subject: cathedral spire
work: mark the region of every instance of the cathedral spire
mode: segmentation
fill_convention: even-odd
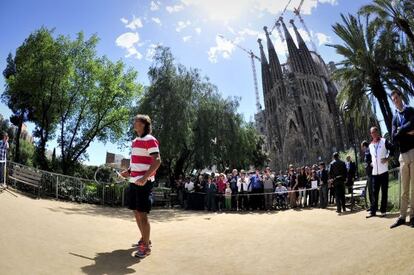
[[[303,39],[294,23],[294,19],[290,20],[290,24],[293,26],[297,39],[299,48],[299,52],[300,52],[303,58],[301,60],[303,64],[303,67],[306,69],[307,73],[311,73],[312,74],[317,75],[317,71],[315,62],[313,60],[309,50],[304,40]]]
[[[284,31],[287,45],[288,49],[290,62],[291,68],[294,72],[304,72],[302,66],[300,53],[296,45],[293,40],[293,39],[286,26],[283,20],[281,18],[281,21]]]
[[[264,94],[264,96],[265,100],[270,93],[272,86],[270,70],[265,53],[264,54],[263,46],[261,42],[263,40],[259,39],[258,40],[260,51],[261,57],[260,55],[261,61],[262,79],[262,83]]]
[[[268,54],[269,56],[269,61],[271,76],[274,85],[277,81],[281,81],[283,78],[280,62],[273,44],[270,38],[270,34],[269,34],[267,26],[264,26],[263,28],[265,32],[267,41]]]

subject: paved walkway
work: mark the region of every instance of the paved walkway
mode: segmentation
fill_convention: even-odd
[[[172,210],[156,210],[151,213],[153,234],[151,238],[153,243],[152,255],[140,261],[132,256],[131,242],[137,241],[136,226],[129,210],[29,198],[17,193],[17,198],[4,190],[0,195],[0,274],[206,274],[414,274],[414,230],[406,225],[391,231],[389,227],[396,217],[365,219],[365,212],[339,216],[332,210],[309,210],[246,214],[221,214]]]

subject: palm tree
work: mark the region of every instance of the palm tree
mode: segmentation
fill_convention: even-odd
[[[341,14],[343,23],[337,23],[333,25],[334,32],[342,39],[344,44],[335,44],[327,45],[336,49],[337,53],[343,56],[344,59],[338,64],[340,66],[334,74],[335,78],[341,80],[345,85],[348,94],[351,94],[354,99],[363,98],[368,98],[374,101],[371,105],[375,105],[375,100],[377,101],[384,119],[388,132],[391,132],[392,118],[392,114],[386,90],[384,86],[384,71],[382,51],[381,44],[377,42],[379,27],[375,24],[370,23],[367,17],[365,25],[361,23],[360,18],[349,14],[348,16]]]
[[[384,64],[387,76],[384,80],[386,81],[388,88],[393,89],[399,87],[405,94],[406,102],[410,96],[414,96],[414,70],[413,66],[414,54],[414,36],[413,32],[414,18],[414,2],[406,0],[389,1],[387,0],[374,0],[372,4],[366,5],[359,10],[359,14],[368,16],[372,14],[376,16],[370,23],[379,28],[378,42],[382,45],[380,53],[384,58]]]
[[[414,19],[414,15],[413,11],[414,7],[412,0],[397,0],[393,1],[387,0],[373,0],[373,3],[363,6],[358,13],[366,15],[371,14],[376,14],[379,19],[384,23],[388,22],[392,22],[398,29],[405,33],[405,34],[414,46],[414,29],[413,25]]]

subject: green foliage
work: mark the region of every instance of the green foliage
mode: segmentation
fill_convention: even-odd
[[[140,91],[140,85],[136,84],[137,71],[125,70],[125,65],[120,61],[113,63],[105,57],[96,57],[97,36],[93,36],[85,42],[83,34],[79,33],[76,40],[68,42],[68,57],[71,61],[69,65],[70,71],[67,88],[60,96],[60,102],[58,110],[59,118],[59,136],[58,141],[61,152],[61,166],[64,173],[73,173],[74,163],[87,158],[86,151],[92,141],[97,140],[104,142],[110,141],[116,142],[124,136],[129,126],[130,111],[136,98]]]
[[[30,142],[26,140],[22,139],[20,139],[20,162],[25,165],[29,166],[33,166],[33,159],[35,152],[35,146]]]
[[[251,163],[262,167],[265,157],[261,150],[257,152],[260,140],[253,126],[244,122],[241,115],[237,113],[238,99],[234,98],[223,99],[215,86],[207,79],[200,76],[199,70],[186,68],[180,64],[176,64],[173,56],[168,48],[158,47],[155,54],[153,63],[149,70],[150,84],[141,98],[136,113],[148,114],[152,119],[154,135],[160,140],[162,160],[162,167],[160,172],[172,179],[195,168],[199,169],[216,164],[221,171],[228,167],[246,167]]]
[[[85,41],[83,33],[79,33],[75,41],[61,35],[54,38],[52,30],[43,27],[31,34],[16,51],[15,58],[10,54],[7,59],[7,65],[3,73],[6,80],[6,88],[1,100],[6,103],[13,112],[12,121],[18,128],[19,137],[22,125],[25,121],[32,121],[35,125],[34,136],[37,140],[35,163],[43,169],[50,169],[57,170],[56,163],[60,164],[62,172],[72,174],[77,163],[88,158],[86,151],[90,144],[95,140],[103,142],[120,140],[127,132],[129,124],[130,112],[142,87],[136,83],[137,72],[126,68],[122,61],[112,62],[106,56],[101,57],[97,56],[96,47],[99,39],[95,34]],[[53,159],[51,166],[45,155],[47,142],[54,138],[58,132],[58,143],[60,147],[60,160]],[[19,146],[20,140],[16,138],[16,161],[19,161]]]

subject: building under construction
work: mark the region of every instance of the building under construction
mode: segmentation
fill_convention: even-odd
[[[284,40],[288,49],[288,56],[286,64],[281,64],[270,36],[268,29],[264,27],[266,35],[267,57],[261,39],[259,40],[263,93],[265,108],[256,115],[256,122],[259,130],[266,136],[267,146],[271,160],[271,167],[275,169],[286,169],[289,164],[302,165],[316,163],[320,160],[330,160],[333,151],[343,150],[348,140],[343,125],[342,119],[335,101],[338,90],[336,85],[330,78],[330,69],[318,54],[309,50],[292,19],[291,21],[297,41],[296,45],[282,18],[279,22],[283,30]]]

